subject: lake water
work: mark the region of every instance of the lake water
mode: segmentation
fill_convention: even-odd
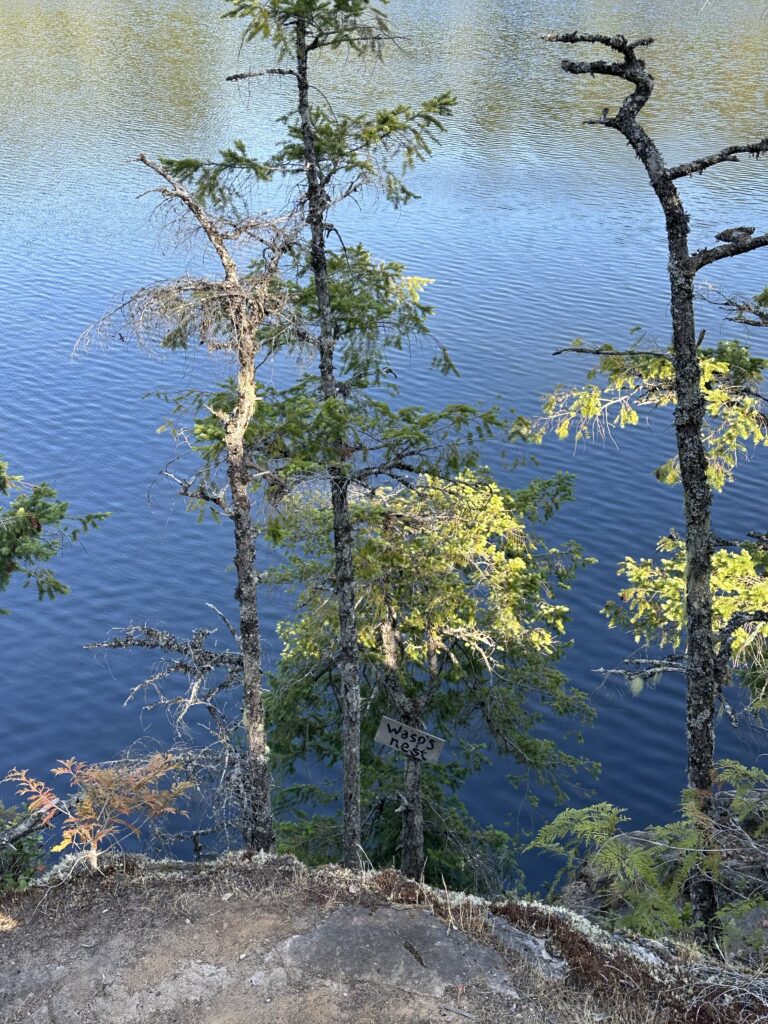
[[[5,383],[0,415],[0,452],[29,478],[51,481],[77,510],[114,512],[101,530],[65,552],[56,568],[73,589],[70,597],[40,607],[31,591],[14,588],[2,598],[14,613],[1,621],[0,773],[17,764],[44,773],[58,757],[107,758],[161,724],[122,703],[143,666],[128,653],[106,658],[83,649],[114,627],[144,621],[182,632],[213,622],[206,601],[232,611],[231,541],[227,529],[198,523],[159,474],[175,451],[168,435],[154,432],[167,410],[145,392],[222,379],[227,368],[206,358],[158,360],[126,347],[71,358],[80,331],[136,287],[176,274],[195,260],[154,224],[146,174],[130,160],[139,150],[162,155],[208,154],[238,135],[266,154],[287,99],[284,83],[268,78],[247,91],[224,83],[225,74],[267,61],[264,50],[239,51],[237,25],[219,20],[220,2],[161,0],[0,0],[0,252],[0,365]],[[545,31],[578,29],[658,37],[649,55],[658,86],[646,119],[672,163],[766,134],[768,6],[752,0],[544,0],[534,3],[512,0],[395,0],[389,10],[405,39],[383,68],[343,61],[327,65],[321,83],[336,105],[378,106],[453,89],[461,102],[444,144],[412,179],[423,200],[396,214],[374,202],[344,219],[345,234],[433,279],[434,333],[447,344],[462,374],[458,381],[434,381],[424,352],[403,358],[398,370],[405,401],[493,400],[530,414],[556,382],[580,379],[586,364],[550,353],[577,335],[594,342],[623,342],[635,324],[664,341],[669,333],[662,220],[639,165],[617,135],[581,124],[623,95],[620,84],[567,76],[558,69],[563,49],[540,41]],[[598,608],[615,593],[618,560],[651,552],[658,536],[680,521],[680,494],[656,484],[651,471],[672,449],[667,422],[579,452],[553,441],[540,452],[543,474],[565,467],[577,473],[577,499],[560,514],[551,536],[577,539],[600,563],[581,576],[571,593],[573,647],[565,663],[574,683],[593,691],[599,718],[586,735],[586,752],[604,765],[595,796],[628,807],[638,825],[673,814],[684,779],[683,683],[673,676],[635,700],[594,672],[631,652],[631,638],[607,629]],[[723,166],[682,186],[693,216],[693,243],[712,241],[715,231],[738,223],[768,227],[768,161]],[[716,507],[717,528],[730,535],[765,529],[766,458],[756,457]],[[472,811],[484,822],[517,823],[522,804],[500,766],[468,789]],[[768,283],[768,252],[712,269],[707,280],[750,295]],[[760,754],[757,739],[722,726],[719,752],[751,761]],[[712,338],[734,335],[714,310],[701,313]],[[265,602],[265,626],[271,631],[282,607]],[[765,355],[768,338],[754,337],[755,348]]]

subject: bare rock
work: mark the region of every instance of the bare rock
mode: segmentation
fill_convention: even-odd
[[[547,950],[545,940],[530,934],[516,927],[499,917],[491,915],[490,920],[493,930],[494,938],[509,952],[534,965],[544,975],[551,978],[563,978],[567,972],[567,965],[564,960],[555,957]]]
[[[447,929],[446,923],[420,908],[397,909],[383,906],[372,913],[365,908],[352,906],[335,911],[309,932],[286,939],[273,949],[265,960],[265,970],[250,980],[255,984],[272,985],[281,968],[291,983],[298,984],[313,978],[332,978],[343,985],[377,982],[386,977],[392,988],[441,998],[447,989],[468,985],[481,980],[492,992],[515,997],[503,959],[497,951],[475,943],[465,934]]]

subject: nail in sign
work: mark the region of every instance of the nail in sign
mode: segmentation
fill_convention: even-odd
[[[444,740],[384,716],[375,736],[375,742],[426,763],[437,763],[445,743]]]

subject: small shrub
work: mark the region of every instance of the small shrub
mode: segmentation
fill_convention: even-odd
[[[144,825],[161,815],[185,812],[176,806],[179,799],[192,785],[188,782],[174,783],[164,788],[160,786],[176,768],[176,761],[168,755],[156,754],[141,762],[119,762],[113,765],[91,765],[71,759],[61,761],[51,773],[68,779],[72,791],[65,803],[58,800],[54,792],[42,782],[29,776],[26,770],[13,769],[4,780],[17,783],[17,793],[27,798],[29,811],[47,811],[45,821],[50,821],[58,810],[64,811],[61,841],[51,847],[52,852],[60,852],[69,847],[83,855],[93,869],[97,869],[99,855],[104,849],[118,846],[125,837],[139,835]]]

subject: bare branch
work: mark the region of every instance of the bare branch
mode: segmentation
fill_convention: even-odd
[[[622,35],[609,36],[602,34],[587,34],[575,32],[569,33],[553,33],[547,34],[542,37],[545,41],[567,43],[571,44],[580,43],[594,43],[603,45],[615,50],[623,55],[626,59],[631,60],[635,58],[634,50],[638,48],[652,45],[655,40],[651,37],[642,38],[634,42],[630,42]]]
[[[226,489],[214,490],[204,482],[194,478],[182,478],[165,469],[163,475],[178,485],[181,495],[195,501],[200,501],[214,506],[219,513],[229,518],[233,518],[233,511],[231,506],[225,499]]]
[[[711,167],[724,162],[739,162],[739,154],[750,155],[758,159],[761,154],[768,153],[768,136],[757,142],[726,147],[715,154],[675,166],[668,170],[669,177],[675,179],[701,173]]]
[[[645,166],[654,189],[658,192],[663,180],[671,187],[671,183],[665,178],[666,172],[660,151],[637,120],[637,116],[651,97],[655,80],[647,70],[644,62],[635,52],[637,48],[650,46],[654,40],[649,37],[631,43],[622,35],[610,36],[572,32],[565,34],[553,34],[543,37],[548,41],[572,44],[595,43],[603,45],[621,54],[624,59],[622,63],[610,63],[602,60],[592,61],[581,61],[563,60],[561,67],[568,73],[578,75],[583,74],[619,77],[634,86],[634,91],[624,99],[616,115],[609,116],[608,108],[604,109],[600,119],[589,122],[618,130],[627,140]]]
[[[585,43],[597,43],[612,49],[621,54],[624,59],[622,63],[610,63],[604,60],[586,61],[575,61],[567,59],[562,62],[562,69],[572,74],[602,75],[621,78],[635,85],[635,94],[623,102],[621,113],[631,113],[634,118],[650,96],[653,86],[653,77],[646,71],[644,61],[635,54],[636,47],[649,46],[654,42],[650,37],[631,43],[623,35],[609,36],[597,34],[583,34],[574,32],[560,35],[554,34],[543,37],[548,41],[572,44]],[[608,118],[605,111],[601,123],[618,128],[617,118]]]
[[[685,674],[687,670],[687,661],[684,655],[671,655],[663,659],[629,658],[625,659],[626,668],[607,668],[603,667],[592,670],[605,676],[620,676],[626,679],[652,679],[663,673],[674,672]]]
[[[582,354],[602,356],[603,355],[610,355],[628,358],[636,356],[659,358],[671,360],[671,354],[660,349],[643,350],[639,349],[617,350],[609,346],[584,347],[566,346],[555,350],[551,353],[555,356],[565,354]]]
[[[694,273],[706,266],[720,260],[740,255],[768,246],[768,233],[760,235],[745,237],[717,246],[700,250],[692,254],[690,258],[690,263]]]
[[[234,626],[230,621],[218,607],[208,601],[205,605],[214,611],[224,623],[230,633],[237,643],[240,644],[240,638],[239,634]]]
[[[293,69],[273,68],[257,71],[250,70],[246,72],[237,73],[227,76],[225,81],[232,82],[267,76],[291,76],[296,77],[296,73]]]
[[[61,813],[69,814],[69,810],[63,801],[56,801],[55,808],[50,807],[36,812],[29,815],[12,827],[0,832],[0,849],[13,848],[14,844],[27,837],[41,831],[50,826],[51,818]]]
[[[203,628],[195,630],[189,638],[180,638],[171,633],[148,626],[131,626],[121,631],[119,635],[99,643],[88,645],[90,649],[117,649],[140,648],[162,652],[163,656],[154,672],[131,689],[126,700],[126,704],[144,695],[143,711],[164,709],[178,737],[187,733],[186,718],[194,708],[201,708],[209,717],[210,729],[218,744],[234,752],[236,745],[230,735],[234,728],[219,705],[217,700],[223,693],[241,687],[244,681],[243,657],[240,651],[206,646],[206,641],[217,631]],[[175,676],[186,677],[187,687],[181,694],[169,695],[164,690],[165,681]],[[221,615],[231,634],[236,635],[233,626]]]
[[[735,613],[723,627],[718,632],[718,636],[721,640],[729,642],[737,630],[751,623],[758,622],[768,622],[768,611],[756,610],[752,611]]]
[[[137,158],[138,162],[142,163],[168,182],[170,189],[162,189],[162,194],[171,199],[177,199],[188,209],[199,223],[217,254],[222,265],[226,280],[234,284],[240,283],[237,267],[225,244],[220,231],[214,221],[203,207],[166,168],[160,164],[149,159],[143,152]]]

